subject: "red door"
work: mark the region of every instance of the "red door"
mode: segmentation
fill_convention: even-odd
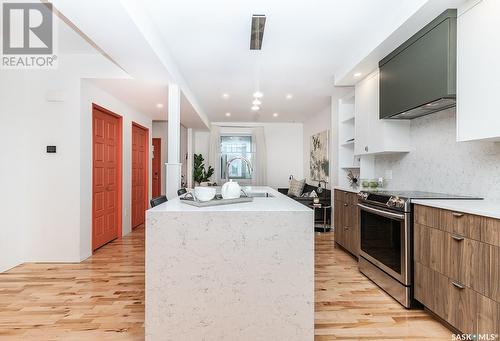
[[[152,170],[152,197],[155,198],[161,195],[161,138],[152,138],[153,149]]]
[[[148,189],[147,172],[148,150],[148,130],[145,128],[133,123],[132,128],[132,228],[134,228],[145,223],[145,212],[147,208]]]
[[[93,209],[92,236],[92,248],[94,250],[115,239],[121,234],[121,131],[121,118],[105,109],[93,104],[93,198],[92,205]]]

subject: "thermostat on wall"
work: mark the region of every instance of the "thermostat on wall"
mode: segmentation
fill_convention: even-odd
[[[46,148],[46,152],[49,153],[56,153],[56,148],[57,150],[56,146],[47,146]]]

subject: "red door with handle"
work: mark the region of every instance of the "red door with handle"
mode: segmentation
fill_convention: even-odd
[[[153,138],[152,141],[153,148],[152,171],[152,197],[155,198],[161,195],[161,138]]]
[[[132,185],[131,189],[132,193],[132,229],[145,223],[145,212],[147,208],[148,188],[148,139],[148,129],[141,126],[133,122],[132,129]]]
[[[121,117],[101,107],[93,104],[93,175],[92,226],[92,249],[94,250],[115,239],[121,234],[121,170],[122,140],[121,129],[122,125]]]

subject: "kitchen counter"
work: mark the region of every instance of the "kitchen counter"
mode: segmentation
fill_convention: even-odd
[[[247,192],[267,192],[274,197],[255,197],[253,202],[201,208],[186,205],[176,198],[147,211],[146,228],[146,308],[145,317],[146,340],[270,340],[314,340],[314,226],[313,210],[268,187],[246,187]]]
[[[363,187],[359,186],[355,188],[351,187],[339,186],[335,186],[334,189],[348,192],[355,193],[359,193]]]
[[[500,219],[500,202],[496,201],[482,200],[413,200],[412,203],[427,206],[444,209],[460,212],[483,216]]]
[[[312,210],[303,205],[272,188],[264,186],[242,186],[242,189],[247,193],[269,193],[273,197],[254,197],[252,202],[237,204],[214,206],[199,208],[182,203],[179,198],[175,198],[161,205],[155,207],[149,210],[151,212],[219,212],[258,212],[265,211],[270,212],[293,211],[308,211]],[[218,188],[218,192],[220,192],[220,188]]]

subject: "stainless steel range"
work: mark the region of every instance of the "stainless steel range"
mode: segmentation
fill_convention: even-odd
[[[413,252],[412,248],[413,230],[412,200],[419,199],[475,199],[475,198],[443,194],[414,191],[399,192],[395,191],[378,191],[374,192],[362,191],[358,194],[359,200],[358,206],[360,211],[360,249],[359,270],[407,308],[411,308],[413,301]]]

